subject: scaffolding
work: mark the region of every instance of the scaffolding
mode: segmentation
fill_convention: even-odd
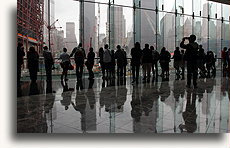
[[[43,44],[43,32],[44,18],[43,20],[44,12],[44,0],[17,0],[17,42],[22,42],[25,46],[26,52],[30,46],[32,46],[36,47],[37,51],[40,53],[41,53]]]

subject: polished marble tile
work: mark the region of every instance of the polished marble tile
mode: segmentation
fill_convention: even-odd
[[[17,99],[17,132],[20,133],[225,133],[229,132],[229,104],[228,79],[219,77],[207,79],[198,79],[198,90],[188,89],[185,86],[186,81],[174,81],[173,74],[169,76],[173,79],[169,81],[161,81],[150,83],[141,83],[132,85],[128,76],[126,80],[117,82],[117,79],[108,81],[104,81],[100,78],[95,78],[94,82],[87,79],[76,82],[75,78],[70,80],[64,84],[58,80],[54,80],[50,85],[43,81],[38,81],[37,83],[23,82],[20,91],[21,92]]]

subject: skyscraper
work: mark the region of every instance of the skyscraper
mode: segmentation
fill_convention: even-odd
[[[107,9],[107,26],[106,38],[107,36],[107,41],[109,41],[109,23],[111,23],[110,28],[111,26],[111,30],[110,37],[111,43],[113,43],[113,45],[109,45],[112,47],[110,48],[114,48],[118,45],[124,45],[126,36],[126,21],[123,12],[123,7],[113,7],[112,5],[111,12],[110,14],[114,17],[111,18],[114,20],[110,21],[109,20],[109,9]]]
[[[88,53],[90,47],[96,48],[95,47],[96,31],[95,13],[95,4],[93,3],[84,3],[84,43],[83,47],[85,48],[86,53]],[[94,0],[90,0],[88,1],[95,2],[95,0]]]
[[[77,46],[77,40],[75,34],[75,23],[73,22],[66,22],[66,37],[65,41],[66,47],[68,51],[72,51],[73,48]]]

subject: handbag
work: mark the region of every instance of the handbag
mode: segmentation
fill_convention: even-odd
[[[69,70],[74,70],[74,66],[70,64],[69,65],[68,71]]]

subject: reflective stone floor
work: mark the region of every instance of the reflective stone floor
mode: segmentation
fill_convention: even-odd
[[[131,85],[129,76],[124,80],[119,80],[103,81],[100,77],[92,81],[85,79],[77,83],[75,79],[71,79],[65,84],[61,83],[60,80],[53,80],[52,84],[46,83],[46,81],[37,81],[37,83],[32,83],[24,81],[21,86],[21,91],[17,92],[20,96],[17,99],[17,132],[20,133],[228,133],[230,129],[229,116],[229,79],[220,77],[198,80],[198,89],[196,90],[185,88],[185,80],[174,81],[175,77],[171,74],[170,81],[158,81],[136,85]]]

